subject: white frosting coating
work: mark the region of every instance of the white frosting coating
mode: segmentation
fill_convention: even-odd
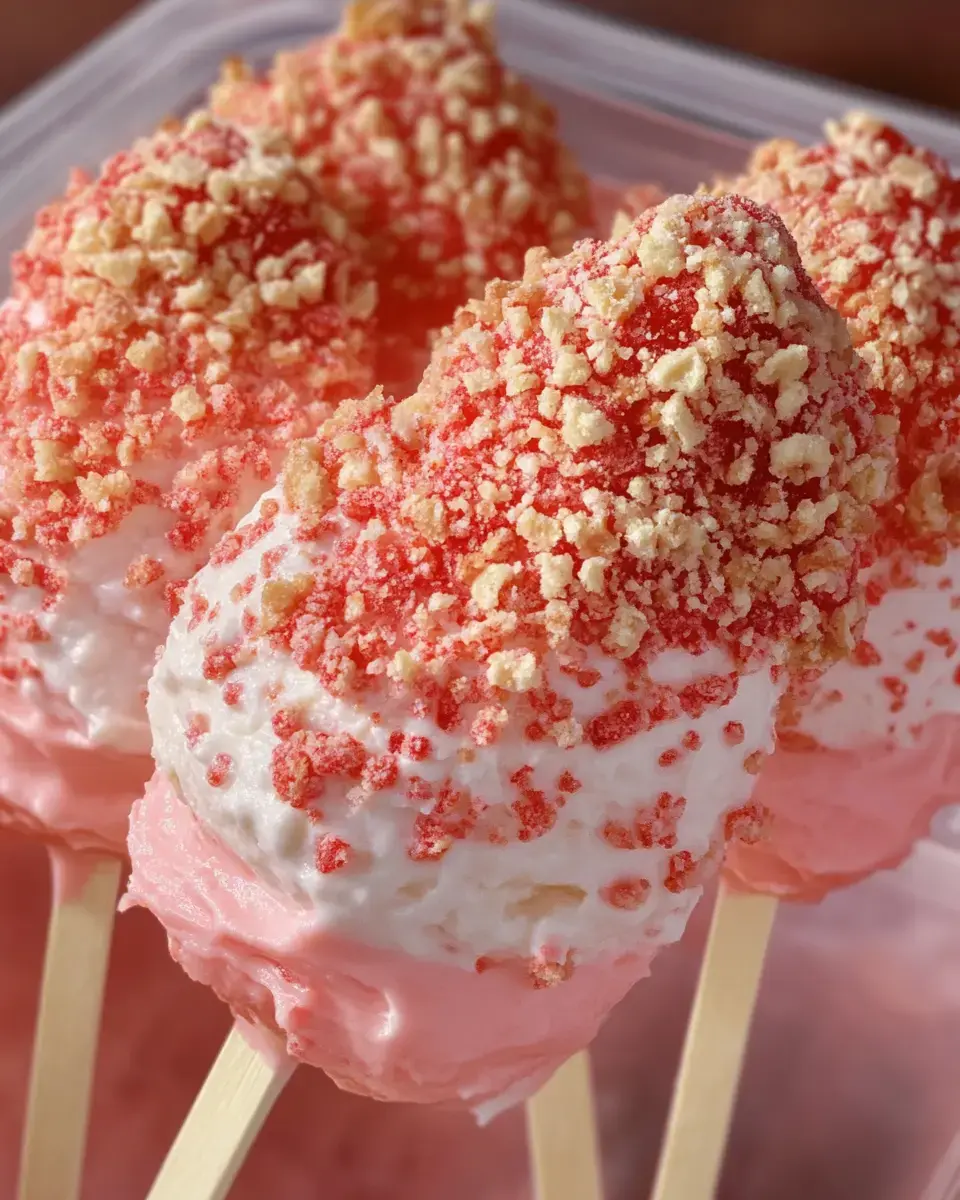
[[[145,708],[146,686],[170,623],[161,585],[131,591],[122,581],[132,560],[143,553],[163,563],[167,579],[188,579],[205,560],[218,537],[230,524],[233,512],[226,513],[194,555],[173,551],[165,536],[173,524],[173,515],[158,508],[136,508],[114,533],[87,543],[70,557],[70,581],[62,597],[46,612],[40,608],[43,596],[39,589],[7,586],[3,602],[14,612],[34,612],[48,639],[22,647],[23,654],[39,668],[40,678],[21,682],[22,693],[50,723],[69,734],[75,728],[77,744],[100,746],[131,754],[150,754],[151,738]],[[244,499],[246,505],[256,500],[263,486],[252,480]]]
[[[193,582],[151,680],[148,706],[156,760],[204,822],[263,878],[316,912],[320,925],[364,943],[395,948],[411,955],[469,966],[483,953],[531,956],[550,946],[582,958],[677,940],[701,891],[697,885],[674,892],[663,885],[671,856],[685,850],[699,860],[721,834],[723,812],[747,802],[755,779],[743,768],[746,756],[771,745],[772,715],[779,689],[766,669],[742,678],[730,704],[661,724],[600,751],[585,740],[565,751],[549,740],[532,742],[523,736],[523,720],[511,720],[496,743],[478,749],[465,732],[443,733],[430,718],[414,718],[400,688],[387,686],[369,694],[367,705],[331,696],[317,678],[260,638],[256,657],[233,670],[227,681],[243,686],[239,704],[225,703],[222,681],[204,679],[203,660],[210,647],[241,640],[243,608],[259,613],[264,553],[285,549],[274,580],[307,573],[325,547],[296,543],[293,518],[281,511],[273,529],[230,564],[205,566]],[[350,779],[328,778],[316,822],[280,799],[272,782],[271,759],[280,742],[270,722],[277,705],[302,705],[309,729],[353,735],[369,752],[386,753],[391,733],[423,734],[432,742],[433,754],[420,762],[401,756],[399,780],[385,790],[363,795]],[[455,841],[440,859],[416,862],[407,852],[417,807],[405,793],[412,775],[436,784],[449,778],[489,805],[509,807],[518,794],[509,777],[526,764],[534,769],[529,784],[555,797],[559,775],[568,770],[583,785],[566,799],[550,831],[529,841],[495,845],[470,838]],[[605,821],[626,821],[665,792],[686,798],[674,845],[625,850],[600,836]],[[598,654],[587,664],[602,672],[601,682],[585,689],[546,663],[549,684],[574,700],[574,718],[583,723],[628,695],[622,665]],[[661,657],[653,672],[681,683],[730,669],[720,651],[697,658],[677,651]],[[316,866],[316,839],[331,834],[350,844],[354,856],[347,867],[323,874]],[[642,903],[631,910],[611,905],[601,892],[623,877],[641,877],[651,884]],[[667,767],[657,759],[693,730],[703,746]],[[226,755],[231,766],[222,785],[212,786],[206,774],[218,755]],[[193,593],[209,601],[211,617],[189,629]],[[746,736],[735,746],[723,733],[728,722],[741,722]],[[230,593],[254,573],[258,579],[245,602]],[[198,721],[210,731],[190,744],[185,732]],[[264,694],[282,684],[280,700],[272,705]]]
[[[56,740],[141,755],[150,754],[151,738],[145,710],[146,685],[170,623],[161,583],[141,590],[124,587],[124,578],[132,561],[145,554],[164,566],[166,580],[187,580],[206,560],[212,546],[265,489],[266,483],[247,474],[239,504],[222,513],[196,551],[188,554],[173,549],[166,536],[175,523],[175,514],[157,507],[138,506],[115,531],[71,551],[68,562],[69,580],[66,591],[49,610],[41,607],[45,595],[36,587],[16,587],[6,579],[0,589],[0,604],[12,612],[34,614],[48,639],[16,648],[41,672],[39,678],[20,681],[22,698],[35,707]],[[138,478],[167,486],[187,460],[156,459],[130,470]],[[41,331],[46,320],[41,303],[30,301],[27,316],[31,328]],[[276,451],[274,465],[278,470],[284,451]],[[193,461],[205,445],[191,451]]]
[[[892,589],[869,611],[864,636],[877,655],[868,652],[837,663],[820,680],[814,694],[800,715],[799,730],[830,749],[856,749],[885,739],[903,747],[914,743],[922,723],[939,714],[960,714],[960,688],[955,677],[960,664],[960,550],[953,550],[941,566],[921,565],[915,569],[916,587]]]

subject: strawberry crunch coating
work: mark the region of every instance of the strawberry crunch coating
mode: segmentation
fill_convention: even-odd
[[[894,129],[862,113],[827,125],[827,142],[808,149],[787,141],[770,142],[757,150],[744,177],[724,187],[753,197],[777,210],[797,242],[802,261],[826,300],[847,319],[853,344],[867,364],[877,405],[899,412],[898,488],[881,515],[880,552],[906,550],[918,561],[937,559],[960,540],[957,444],[960,433],[960,184],[941,157],[915,146]]]
[[[347,6],[338,32],[304,49],[279,55],[266,79],[254,78],[244,66],[229,63],[211,98],[215,110],[245,124],[274,124],[287,132],[310,170],[339,187],[338,204],[369,242],[381,294],[381,318],[386,339],[416,348],[425,344],[428,332],[447,323],[457,305],[480,293],[489,278],[519,276],[527,247],[546,245],[555,253],[565,252],[591,217],[587,182],[558,138],[553,110],[497,58],[489,6],[457,0],[357,0]]]
[[[64,698],[81,737],[144,753],[150,749],[141,699],[153,658],[184,584],[217,539],[273,478],[286,446],[316,429],[341,399],[370,387],[376,286],[357,254],[359,246],[315,178],[303,172],[281,135],[267,131],[242,132],[201,112],[113,157],[94,181],[77,176],[62,199],[41,212],[25,248],[13,258],[13,296],[0,310],[0,449],[3,465],[0,535],[2,673],[21,691],[45,687]],[[121,672],[108,678],[110,657],[124,660]],[[112,713],[113,733],[102,725],[99,709]]]
[[[391,1099],[511,1103],[530,1093],[561,1060],[590,1040],[607,1011],[646,970],[659,947],[677,940],[727,842],[756,836],[762,813],[750,799],[789,666],[816,669],[850,648],[861,614],[856,569],[873,499],[882,493],[889,459],[842,322],[817,296],[779,219],[747,200],[677,197],[652,210],[615,242],[583,242],[561,260],[532,251],[520,283],[492,282],[439,339],[419,390],[395,404],[378,392],[341,406],[314,439],[294,446],[279,483],[219,545],[189,586],[151,681],[148,706],[159,772],[131,818],[131,896],[163,920],[174,956],[245,1019],[283,1038],[289,1054],[328,1070],[342,1085]]]
[[[960,682],[955,654],[960,636],[960,564],[957,442],[960,428],[960,188],[944,161],[869,115],[855,114],[828,124],[826,142],[807,150],[790,142],[773,142],[757,150],[745,176],[732,186],[777,210],[796,239],[802,260],[824,296],[846,318],[854,345],[867,364],[874,402],[899,419],[898,469],[891,495],[878,509],[878,531],[863,578],[868,604],[867,625],[853,655],[786,700],[778,716],[778,751],[762,773],[757,794],[773,814],[764,844],[732,850],[727,873],[736,885],[789,898],[818,900],[827,892],[902,861],[939,807],[955,801],[960,782]]]
[[[402,640],[416,663],[462,657],[486,662],[490,682],[509,679],[515,691],[533,685],[543,651],[591,646],[631,663],[678,646],[692,653],[721,644],[739,664],[783,659],[786,646],[805,664],[820,666],[849,651],[862,610],[855,586],[859,547],[870,527],[870,506],[883,496],[889,467],[888,435],[876,429],[843,325],[818,298],[777,218],[746,200],[692,201],[680,198],[653,210],[613,244],[585,242],[562,261],[532,253],[521,284],[489,284],[483,300],[469,304],[437,347],[421,389],[392,413],[393,430],[421,441],[417,470],[406,474],[396,516],[412,538],[426,605],[406,573],[389,610],[411,618]],[[364,490],[341,501],[350,515],[370,503]],[[439,637],[436,612],[461,632]],[[375,454],[362,460],[372,479],[381,469]],[[359,650],[366,661],[385,650]]]

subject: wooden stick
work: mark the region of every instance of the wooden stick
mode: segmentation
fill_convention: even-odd
[[[149,1193],[148,1200],[223,1200],[270,1110],[294,1071],[295,1061],[279,1056],[272,1062],[249,1044],[235,1025],[227,1038],[190,1111]]]
[[[18,1192],[19,1200],[75,1200],[79,1194],[102,1005],[122,863],[115,856],[87,860],[88,866],[81,866],[84,856],[79,856],[72,872],[85,871],[79,886],[69,891],[55,885],[49,924],[23,1141]],[[54,861],[55,882],[59,867]]]
[[[709,1200],[716,1194],[748,1035],[777,904],[776,898],[732,892],[720,884],[672,1101],[652,1200]]]
[[[567,1061],[527,1104],[527,1128],[536,1200],[602,1200],[603,1191],[593,1097],[589,1051],[582,1051]]]

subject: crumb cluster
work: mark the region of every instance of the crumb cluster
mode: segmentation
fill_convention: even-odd
[[[900,421],[898,485],[891,502],[881,510],[880,552],[906,551],[920,560],[940,559],[947,548],[960,543],[960,461],[957,456],[960,419],[960,183],[939,156],[916,147],[895,130],[861,113],[827,125],[827,142],[808,150],[788,141],[775,141],[758,148],[744,177],[722,185],[773,207],[783,218],[798,245],[802,261],[826,300],[847,319],[854,346],[867,364],[878,408],[897,411]]]
[[[515,846],[576,825],[603,856],[596,887],[606,909],[641,915],[700,885],[729,841],[755,838],[765,814],[745,797],[763,762],[764,712],[753,713],[745,687],[774,702],[767,673],[822,668],[853,649],[862,618],[861,551],[872,533],[871,509],[886,493],[894,426],[874,405],[842,319],[822,302],[778,217],[748,199],[703,197],[668,199],[611,242],[583,242],[561,260],[533,251],[519,283],[492,282],[440,337],[419,390],[397,403],[377,391],[341,406],[315,437],[293,447],[280,483],[248,522],[222,540],[185,596],[186,631],[202,654],[202,673],[228,708],[250,705],[273,727],[267,767],[275,799],[303,814],[297,862],[336,888],[375,869],[380,854],[359,814],[398,813],[395,847],[413,864],[437,864],[457,845]],[[220,703],[201,711],[186,713],[188,746],[239,812],[243,762],[213,751]],[[634,750],[643,770],[611,795],[597,795],[590,766]],[[565,944],[524,961],[536,987],[567,979],[575,964]],[[342,701],[383,737],[319,714],[296,664],[317,681],[315,696]],[[697,755],[706,755],[722,782],[712,823],[690,778]],[[477,970],[498,966],[495,946],[478,954]],[[495,784],[468,767],[487,754]],[[665,661],[680,663],[678,676],[660,674]]]
[[[366,391],[372,381],[371,332],[377,296],[375,282],[358,262],[356,241],[315,179],[302,173],[284,140],[270,132],[242,133],[200,112],[181,126],[169,126],[109,161],[97,179],[75,178],[64,198],[41,212],[25,249],[13,258],[13,297],[0,313],[0,449],[5,467],[0,527],[0,568],[15,586],[40,586],[52,604],[69,574],[69,552],[113,532],[140,505],[168,512],[170,550],[191,553],[203,545],[213,520],[231,512],[244,481],[256,480],[261,491],[273,475],[279,449],[314,430],[343,396]],[[131,546],[126,586],[133,589],[174,587],[162,563]],[[27,640],[40,635],[32,618],[7,618]]]
[[[297,511],[302,542],[336,534],[336,553],[319,555],[314,575],[266,587],[263,612],[250,615],[249,632],[287,650],[334,694],[346,695],[386,677],[435,709],[440,728],[456,727],[464,705],[487,705],[476,715],[475,743],[495,740],[510,694],[526,695],[538,736],[573,745],[584,736],[609,745],[656,722],[729,700],[736,674],[707,677],[679,691],[646,678],[644,665],[666,649],[726,649],[734,671],[768,663],[820,667],[850,650],[863,612],[856,579],[872,506],[885,494],[890,446],[865,390],[842,321],[821,302],[778,219],[747,200],[677,197],[645,215],[617,242],[581,244],[563,260],[532,253],[522,282],[490,284],[483,299],[468,305],[438,345],[419,391],[395,406],[375,392],[362,403],[343,405],[315,442],[298,445],[284,471],[284,499]],[[570,723],[571,706],[545,685],[545,657],[576,677],[593,647],[636,674],[638,697],[614,706],[585,731]],[[231,561],[271,526],[274,510],[218,547],[212,562]]]
[[[497,58],[492,32],[490,5],[459,0],[353,0],[337,33],[300,51],[279,55],[267,78],[257,79],[241,64],[229,64],[211,97],[214,110],[247,125],[275,124],[288,133],[307,167],[339,190],[338,205],[369,242],[380,286],[382,327],[388,342],[424,344],[429,331],[447,323],[457,305],[480,294],[491,277],[518,278],[527,247],[543,245],[563,254],[590,217],[587,181],[559,141],[553,110]]]

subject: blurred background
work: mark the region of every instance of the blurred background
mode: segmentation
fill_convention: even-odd
[[[689,37],[960,112],[960,73],[956,68],[956,55],[943,52],[960,38],[960,8],[949,0],[807,0],[802,4],[785,5],[772,0],[728,0],[710,5],[699,0],[588,0],[587,7]],[[137,5],[135,0],[0,0],[4,34],[0,42],[0,104],[30,84]]]

